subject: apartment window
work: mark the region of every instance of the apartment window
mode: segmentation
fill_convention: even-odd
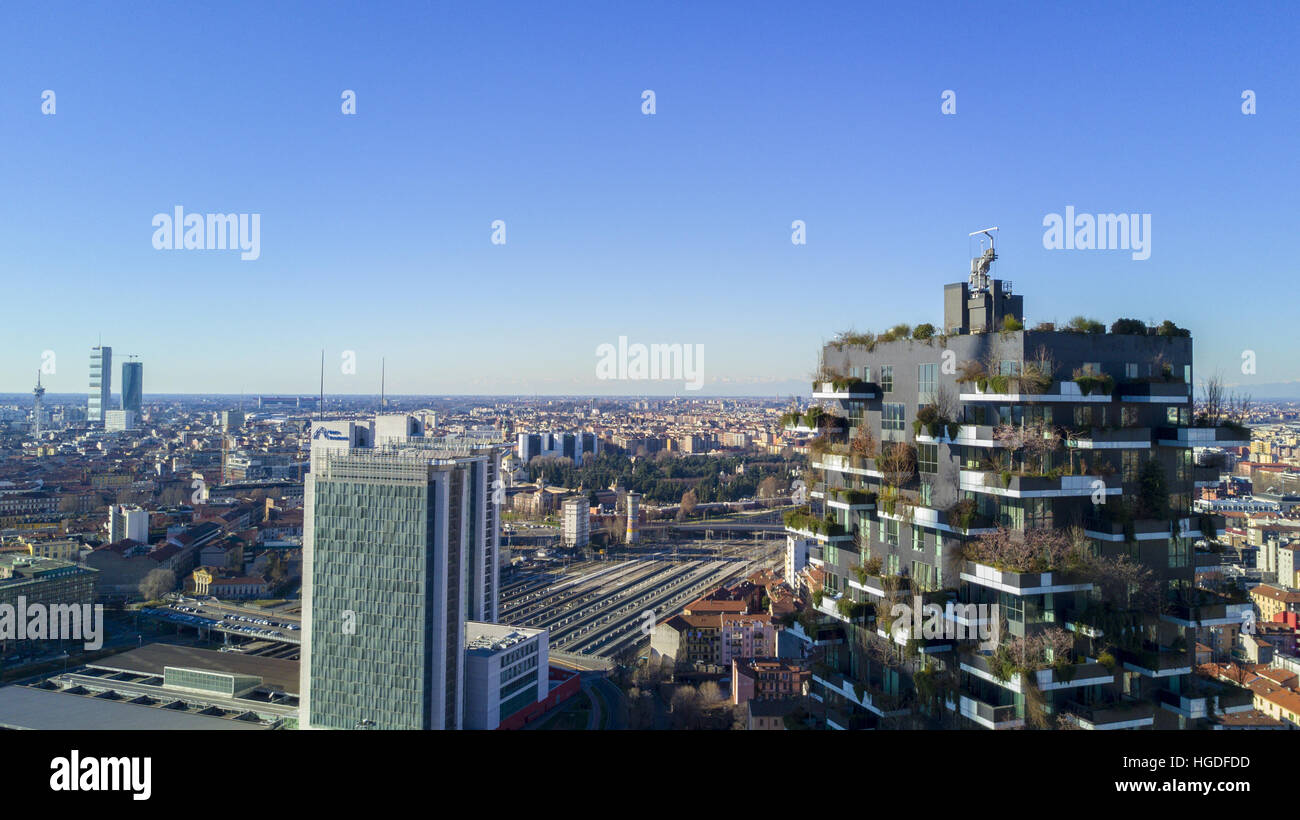
[[[1002,526],[1012,530],[1024,530],[1024,511],[1017,500],[1008,499],[1000,504],[997,519]]]
[[[854,427],[860,427],[864,424],[866,415],[866,403],[861,401],[848,401],[847,407],[849,426]]]
[[[904,428],[905,414],[905,405],[901,403],[884,403],[882,406],[882,429],[887,430],[902,431]]]
[[[1129,406],[1125,406],[1121,408],[1121,427],[1138,427],[1139,413],[1138,408]]]
[[[930,482],[922,481],[919,488],[919,502],[921,506],[929,507],[933,507],[933,486]]]
[[[1174,537],[1169,539],[1168,558],[1168,566],[1172,568],[1188,566],[1189,556],[1188,539]]]
[[[1139,475],[1142,464],[1141,452],[1136,450],[1121,450],[1122,472],[1122,482],[1134,482],[1138,480]]]
[[[899,559],[897,554],[890,554],[887,558],[886,564],[887,570],[887,574],[894,575],[899,575]]]
[[[885,540],[888,545],[893,546],[898,546],[899,542],[899,522],[892,520],[885,520]]]
[[[936,389],[937,365],[933,363],[923,364],[918,366],[918,391],[922,402],[931,402]]]
[[[934,567],[926,562],[914,561],[912,564],[912,574],[913,584],[922,591],[927,592],[937,589],[934,573]]]
[[[1020,375],[1019,368],[1019,362],[1012,360],[1001,360],[999,367],[1000,375],[1007,376],[1016,376]]]
[[[859,377],[859,368],[855,366],[850,367],[850,377],[855,379]]]
[[[1053,408],[1049,405],[1032,405],[1024,408],[1024,420],[1026,424],[1039,423],[1050,425],[1053,423]]]
[[[938,444],[926,444],[922,443],[917,445],[917,471],[920,473],[937,473],[938,459]]]
[[[1125,363],[1125,374],[1126,378],[1133,379],[1139,378],[1138,377],[1139,368],[1137,363]]]
[[[862,380],[867,382],[871,381],[871,370],[870,366],[862,366]]]
[[[999,615],[1005,616],[1008,622],[1013,623],[1024,623],[1024,598],[1004,592],[999,592]]]
[[[912,541],[912,549],[916,551],[922,551],[924,548],[924,543],[923,532],[920,527],[913,526],[911,527]]]
[[[1191,384],[1191,365],[1183,365],[1183,381],[1187,384]]]
[[[1052,500],[1047,498],[1031,498],[1024,500],[1024,511],[1025,525],[1027,529],[1052,528]]]
[[[893,365],[881,366],[880,385],[883,392],[892,392],[893,388]]]

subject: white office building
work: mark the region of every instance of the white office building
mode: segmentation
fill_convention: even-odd
[[[138,429],[139,424],[138,415],[135,411],[127,410],[106,410],[104,414],[104,429],[109,432],[124,432]]]
[[[110,505],[108,525],[109,533],[109,543],[116,543],[124,539],[130,539],[142,544],[147,544],[149,540],[149,513],[137,505]]]
[[[546,698],[549,684],[548,630],[470,621],[466,623],[465,653],[466,673],[464,729],[494,730],[507,718],[521,710]]]
[[[586,547],[590,541],[590,510],[588,498],[581,496],[567,499],[563,504],[562,517],[562,542],[567,547]]]

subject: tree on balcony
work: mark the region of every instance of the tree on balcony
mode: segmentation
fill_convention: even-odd
[[[1055,529],[1039,528],[1017,531],[999,525],[994,532],[981,535],[966,544],[963,554],[966,560],[1014,573],[1037,573],[1059,570],[1076,569],[1085,565],[1089,553],[1086,542],[1069,532]]]
[[[1196,407],[1194,415],[1194,425],[1198,427],[1222,426],[1243,433],[1248,432],[1244,425],[1249,416],[1252,400],[1250,394],[1238,395],[1234,391],[1226,392],[1221,371],[1202,382],[1202,396]]]
[[[1056,428],[1041,421],[1036,421],[1019,425],[1005,424],[999,425],[994,431],[994,439],[1005,452],[1003,462],[1012,474],[1041,476],[1047,474],[1049,461],[1062,447],[1062,437]]]

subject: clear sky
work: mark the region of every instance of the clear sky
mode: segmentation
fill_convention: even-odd
[[[1031,322],[1085,315],[1174,321],[1195,333],[1198,376],[1215,369],[1248,388],[1300,380],[1296,324],[1300,65],[1294,4],[721,3],[220,3],[7,3],[0,39],[0,267],[3,277],[0,391],[29,390],[46,349],[56,352],[56,372],[43,378],[51,393],[86,391],[89,349],[100,335],[119,361],[138,353],[148,392],[315,392],[321,347],[326,349],[328,392],[377,393],[382,356],[391,393],[644,393],[680,390],[680,383],[596,381],[596,348],[626,335],[632,342],[704,345],[704,393],[768,395],[806,388],[819,345],[838,331],[942,320],[941,285],[967,278],[970,230],[1000,226],[998,276],[1013,280]],[[154,250],[152,218],[179,205],[190,213],[260,213],[260,259],[241,262],[238,252]],[[1151,214],[1151,258],[1136,262],[1128,252],[1045,250],[1043,217],[1070,206],[1079,212]],[[1239,376],[1242,350],[1256,351],[1257,375]],[[807,245],[791,244],[794,219],[806,221]],[[356,115],[341,113],[343,90],[356,91]],[[1256,92],[1256,115],[1241,113],[1244,89]],[[42,115],[42,91],[55,91],[56,114]],[[956,114],[941,113],[943,91],[956,92]],[[506,221],[506,244],[490,242],[496,219]],[[656,113],[642,114],[643,90],[655,91]],[[342,373],[344,351],[356,352],[356,374]]]

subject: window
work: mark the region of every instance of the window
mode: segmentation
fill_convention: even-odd
[[[882,406],[882,429],[887,430],[902,431],[904,428],[905,414],[905,405],[901,403],[884,403]]]
[[[933,363],[923,364],[918,366],[918,390],[920,401],[925,402],[929,402],[933,400],[933,395],[936,390],[937,365]]]
[[[1019,368],[1019,362],[1012,360],[1001,360],[999,367],[999,374],[1005,376],[1016,376],[1020,375]]]
[[[1138,480],[1140,471],[1142,464],[1141,452],[1136,450],[1121,450],[1122,468],[1122,482],[1135,482]]]
[[[850,427],[862,427],[865,421],[866,409],[866,403],[862,401],[850,401],[846,403]]]
[[[937,473],[938,457],[938,445],[921,443],[917,445],[917,471],[921,473]]]
[[[899,522],[892,520],[885,520],[885,540],[888,545],[893,546],[898,546],[899,542]]]
[[[1024,500],[1024,509],[1025,525],[1027,529],[1049,529],[1053,527],[1052,516],[1052,500],[1047,498],[1030,498]]]
[[[924,549],[924,541],[923,532],[920,527],[913,526],[911,527],[912,539],[912,550],[921,551]]]
[[[1134,379],[1138,378],[1138,363],[1125,363],[1125,378]]]
[[[914,586],[924,592],[932,591],[938,588],[935,579],[933,566],[924,562],[914,561],[912,564],[912,577]]]
[[[867,382],[871,381],[871,370],[870,366],[863,366],[862,371],[862,380]]]
[[[1188,539],[1174,537],[1169,539],[1168,560],[1168,566],[1172,568],[1179,567],[1187,567],[1189,558]]]
[[[929,507],[933,506],[933,485],[929,482],[921,481],[919,491],[919,502],[921,506]]]
[[[880,385],[883,392],[892,392],[893,388],[893,365],[881,366]]]

